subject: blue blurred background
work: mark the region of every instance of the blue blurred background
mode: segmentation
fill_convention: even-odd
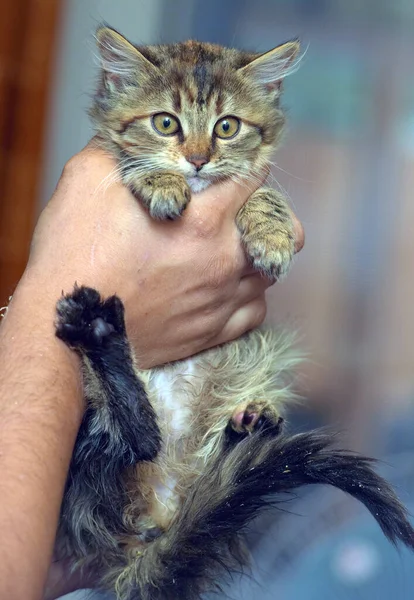
[[[319,424],[331,424],[342,428],[348,445],[386,460],[381,469],[396,485],[402,499],[414,509],[414,375],[414,201],[414,2],[408,0],[119,0],[68,0],[62,2],[57,24],[44,128],[42,161],[35,200],[38,211],[50,197],[65,161],[87,142],[91,133],[86,111],[96,72],[92,32],[104,20],[138,43],[168,42],[192,38],[263,51],[291,38],[299,37],[306,52],[299,71],[286,81],[285,102],[289,117],[289,131],[272,173],[273,183],[285,190],[306,230],[307,242],[288,280],[269,291],[268,322],[290,324],[301,332],[301,344],[312,358],[302,369],[298,387],[307,400],[291,418],[292,428],[304,429]],[[413,596],[414,560],[403,551],[399,553],[384,541],[376,524],[356,503],[330,489],[307,490],[285,507],[290,513],[269,514],[255,526],[248,538],[255,562],[251,577],[236,581],[225,591],[230,598],[296,600],[387,599],[404,600]]]

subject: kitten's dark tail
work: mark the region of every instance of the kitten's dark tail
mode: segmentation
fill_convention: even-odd
[[[371,459],[332,448],[332,436],[318,431],[289,437],[270,438],[258,433],[246,438],[217,460],[193,485],[177,519],[166,533],[150,544],[129,573],[124,580],[125,587],[134,586],[128,598],[143,600],[198,599],[203,591],[217,587],[217,581],[227,571],[231,571],[240,558],[237,554],[237,534],[267,505],[277,503],[278,495],[306,484],[330,484],[348,493],[362,502],[376,519],[384,533],[392,543],[401,542],[414,549],[414,531],[408,520],[407,513],[389,484],[373,471]]]

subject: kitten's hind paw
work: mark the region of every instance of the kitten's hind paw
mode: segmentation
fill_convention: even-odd
[[[159,538],[164,533],[162,529],[158,527],[154,526],[147,529],[138,535],[138,539],[142,542],[147,543],[149,543]]]
[[[73,293],[63,296],[57,303],[56,335],[71,347],[81,347],[88,349],[102,345],[105,339],[113,334],[125,336],[124,309],[121,300],[114,295],[103,301],[100,294],[92,288],[75,286]]]
[[[284,419],[277,414],[266,403],[259,401],[241,404],[235,409],[229,424],[234,433],[244,436],[259,430],[265,430],[272,431],[274,435],[280,433]]]

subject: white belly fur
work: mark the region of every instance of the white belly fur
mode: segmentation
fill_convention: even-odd
[[[195,359],[191,358],[176,365],[155,370],[152,374],[149,380],[149,391],[153,404],[158,416],[160,426],[167,434],[169,443],[173,443],[190,431],[191,411],[191,399],[193,395],[196,376],[195,373]]]
[[[194,389],[197,385],[199,378],[196,373],[196,359],[192,358],[176,364],[152,371],[147,384],[150,400],[157,414],[163,438],[163,449],[158,461],[163,465],[163,477],[155,483],[153,488],[157,501],[164,507],[167,512],[174,512],[177,506],[178,494],[175,488],[177,481],[171,469],[181,459],[181,440],[187,436],[191,431],[192,412],[191,401],[194,396]]]

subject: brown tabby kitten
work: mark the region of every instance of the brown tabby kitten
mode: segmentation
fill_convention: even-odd
[[[285,119],[280,104],[282,79],[296,68],[299,42],[289,42],[265,54],[259,55],[192,41],[170,46],[135,47],[113,30],[104,27],[96,33],[103,66],[101,83],[91,113],[98,134],[108,149],[119,158],[119,167],[122,180],[146,205],[152,217],[159,219],[177,219],[190,201],[191,192],[195,193],[215,182],[227,179],[257,179],[268,165],[270,157],[280,139]],[[255,266],[270,277],[275,278],[285,274],[292,259],[294,244],[291,216],[286,201],[279,193],[269,188],[259,188],[237,215],[237,221],[247,253]]]
[[[100,574],[102,586],[116,591],[119,598],[143,600],[199,598],[204,591],[219,586],[220,576],[246,560],[239,534],[260,509],[277,499],[276,495],[308,483],[328,483],[350,493],[366,505],[390,539],[414,546],[414,534],[405,512],[389,485],[372,470],[369,459],[331,448],[331,436],[316,432],[288,437],[282,431],[282,406],[293,397],[289,381],[292,366],[298,361],[286,336],[273,332],[254,331],[236,341],[180,362],[148,371],[138,371],[126,335],[122,303],[116,296],[103,300],[97,291],[82,286],[58,302],[57,335],[82,356],[87,409],[76,443],[63,502],[56,554],[78,565],[92,565]],[[291,41],[261,56],[197,42],[136,48],[114,31],[105,27],[96,33],[103,66],[100,86],[91,113],[103,145],[119,159],[118,174],[157,219],[179,218],[192,194],[219,180],[257,177],[265,167],[281,135],[284,119],[280,104],[281,80],[295,68],[300,44]],[[259,188],[240,211],[236,219],[246,251],[254,266],[273,279],[286,273],[293,255],[293,229],[289,208],[281,195],[268,188]]]

